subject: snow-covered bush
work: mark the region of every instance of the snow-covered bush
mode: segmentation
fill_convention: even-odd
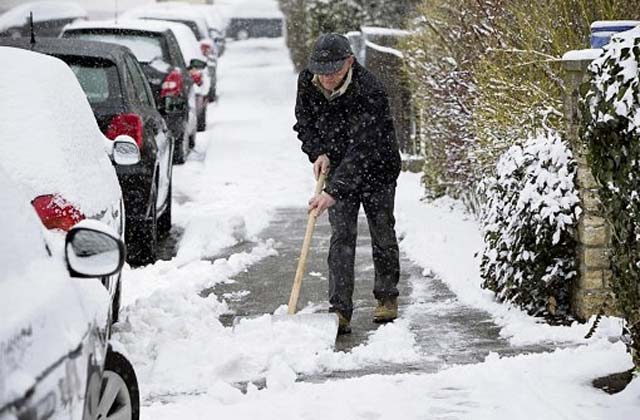
[[[571,152],[556,133],[549,133],[530,137],[522,146],[512,146],[497,161],[496,176],[485,182],[484,189],[487,196],[487,204],[483,214],[485,246],[481,263],[481,274],[483,278],[483,287],[493,290],[500,301],[511,301],[535,315],[561,315],[567,314],[571,282],[576,275],[575,242],[575,228],[580,211],[578,194],[574,183],[576,165]]]
[[[588,158],[594,175],[600,186],[599,193],[604,206],[605,216],[612,229],[612,245],[610,260],[613,277],[611,283],[619,310],[625,317],[633,342],[631,346],[636,369],[640,369],[640,175],[640,30],[635,29],[613,39],[601,57],[593,61],[589,69],[592,77],[583,105],[583,116],[586,123],[583,136],[588,146]]]

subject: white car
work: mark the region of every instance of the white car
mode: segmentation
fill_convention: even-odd
[[[44,225],[53,232],[53,237],[63,238],[65,232],[82,220],[92,219],[107,224],[119,237],[124,238],[124,209],[121,191],[110,156],[122,163],[122,151],[133,153],[134,160],[123,163],[134,164],[139,160],[139,150],[131,137],[123,136],[114,142],[106,139],[99,129],[85,94],[71,69],[63,62],[53,57],[21,49],[0,47],[0,90],[2,97],[0,104],[0,164],[14,183],[24,190]],[[118,274],[102,278],[112,300],[109,318],[117,319],[119,307],[120,278]]]
[[[84,220],[67,232],[63,248],[45,240],[45,232],[30,203],[30,198],[17,188],[13,179],[0,167],[0,192],[3,198],[0,202],[0,230],[4,238],[0,243],[0,356],[0,420],[31,419],[63,419],[67,420],[102,419],[138,420],[139,416],[139,393],[135,372],[127,359],[109,345],[107,312],[110,305],[108,293],[95,277],[112,275],[120,271],[124,262],[124,244],[113,230],[98,221]]]

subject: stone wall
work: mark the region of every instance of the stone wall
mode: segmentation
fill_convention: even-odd
[[[609,268],[608,252],[611,238],[609,226],[603,217],[602,207],[598,197],[597,185],[587,161],[586,154],[586,146],[580,137],[580,128],[581,122],[579,109],[580,87],[587,79],[587,67],[593,58],[586,55],[575,54],[576,59],[564,59],[566,92],[565,99],[565,109],[566,131],[571,148],[578,165],[577,172],[577,182],[581,199],[581,207],[583,211],[578,223],[578,241],[577,254],[579,266],[578,278],[574,285],[572,296],[572,311],[577,318],[584,320],[599,312],[605,299],[610,293],[610,286],[611,272]],[[608,304],[605,310],[610,313],[613,305]]]

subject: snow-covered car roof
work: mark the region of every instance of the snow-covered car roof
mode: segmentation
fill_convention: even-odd
[[[82,7],[76,3],[67,1],[38,1],[36,2],[31,2],[19,5],[9,10],[0,16],[0,31],[13,27],[25,25],[30,13],[33,12],[33,16],[34,22],[38,22],[57,19],[76,18],[87,18],[87,11]]]
[[[205,38],[209,38],[207,23],[204,17],[200,15],[197,11],[188,6],[164,6],[161,4],[150,5],[137,7],[124,12],[121,16],[126,19],[153,19],[171,21],[183,20],[194,22],[198,28],[198,30]]]
[[[181,23],[169,21],[140,19],[127,19],[117,21],[113,20],[78,22],[66,26],[65,31],[88,29],[121,29],[134,31],[155,32],[157,33],[169,30],[174,34],[178,43],[185,62],[188,65],[191,60],[195,58],[200,60],[207,61],[206,57],[201,52],[198,41],[192,31],[185,25]]]
[[[110,29],[114,28],[128,30],[134,30],[158,33],[164,32],[171,29],[171,25],[176,25],[176,23],[167,21],[142,19],[120,19],[116,20],[84,21],[78,21],[65,26],[64,31],[76,29]]]
[[[193,33],[186,25],[177,23],[171,23],[171,29],[177,40],[185,62],[188,65],[193,58],[207,62],[207,58],[202,53],[198,41]]]
[[[71,69],[63,62],[53,57],[16,48],[0,47],[0,62],[5,63],[0,69],[0,90],[2,97],[0,104],[0,143],[2,147],[0,163],[15,182],[22,185],[31,199],[44,194],[60,194],[89,218],[117,205],[121,197],[121,192],[113,166],[105,150],[111,144],[100,131],[84,92]]]

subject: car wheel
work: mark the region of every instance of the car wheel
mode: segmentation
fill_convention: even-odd
[[[157,259],[157,242],[158,226],[156,202],[157,200],[157,184],[154,183],[149,199],[151,206],[151,213],[149,217],[140,222],[137,226],[133,227],[133,232],[131,244],[133,249],[130,255],[130,263],[133,265],[145,265],[154,263]]]
[[[158,233],[163,236],[168,234],[171,230],[172,218],[172,178],[169,182],[169,187],[167,197],[167,201],[164,213],[158,218]]]
[[[109,352],[106,357],[105,370],[103,375],[101,391],[95,415],[95,419],[108,420],[139,420],[140,402],[138,384],[134,369],[128,360],[122,354],[115,352]]]
[[[186,132],[186,127],[183,134],[179,139],[177,137],[174,148],[173,163],[176,164],[184,164],[186,160],[186,157],[188,153],[188,136]]]
[[[190,149],[194,149],[196,145],[196,138],[195,134],[194,134],[189,137],[189,147]]]
[[[242,29],[237,32],[237,39],[240,40],[245,40],[249,38],[249,34],[247,30],[243,29]]]

